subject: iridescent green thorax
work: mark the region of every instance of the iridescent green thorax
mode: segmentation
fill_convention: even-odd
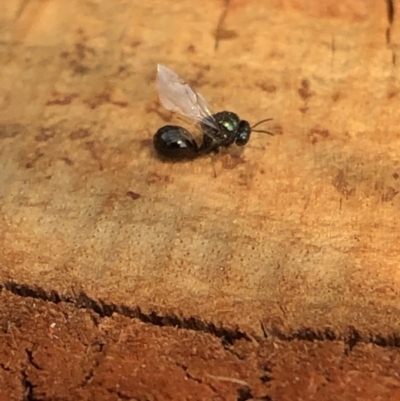
[[[219,126],[223,128],[229,132],[236,132],[239,126],[240,120],[238,115],[232,112],[225,111],[214,114],[214,117],[217,122]]]

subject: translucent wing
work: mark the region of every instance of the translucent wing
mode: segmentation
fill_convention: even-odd
[[[163,106],[168,110],[179,113],[193,120],[204,123],[213,128],[218,129],[218,126],[206,101],[200,94],[191,89],[189,85],[172,70],[158,63],[157,68],[157,77],[156,81],[160,100]]]

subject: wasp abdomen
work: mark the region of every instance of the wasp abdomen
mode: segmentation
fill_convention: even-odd
[[[153,138],[153,144],[155,149],[160,156],[166,159],[177,161],[196,158],[198,156],[199,150],[197,145],[191,134],[185,129],[181,127],[172,125],[166,125],[157,130]]]

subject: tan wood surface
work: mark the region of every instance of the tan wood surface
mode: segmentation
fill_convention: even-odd
[[[220,28],[216,27],[226,5],[220,1],[71,1],[11,0],[4,3],[0,15],[0,282],[10,287],[9,281],[75,301],[82,294],[93,300],[150,314],[189,318],[256,337],[276,333],[288,336],[305,329],[326,336],[346,337],[355,331],[365,340],[378,335],[390,344],[399,336],[400,167],[399,26],[395,18],[388,18],[388,4],[383,1],[230,1]],[[162,124],[180,121],[160,106],[154,84],[156,63],[162,63],[176,70],[207,98],[216,111],[230,109],[253,123],[270,116],[275,137],[255,133],[241,155],[228,153],[183,164],[169,164],[159,161],[152,150],[151,137]]]

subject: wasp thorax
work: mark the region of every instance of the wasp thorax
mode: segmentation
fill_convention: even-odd
[[[235,129],[235,124],[231,121],[224,121],[222,124],[226,130],[227,129],[229,131],[234,131]]]
[[[230,132],[234,132],[238,129],[240,121],[240,120],[237,114],[236,114],[232,112],[224,111],[222,112],[216,113],[214,116],[220,127],[221,127]]]

